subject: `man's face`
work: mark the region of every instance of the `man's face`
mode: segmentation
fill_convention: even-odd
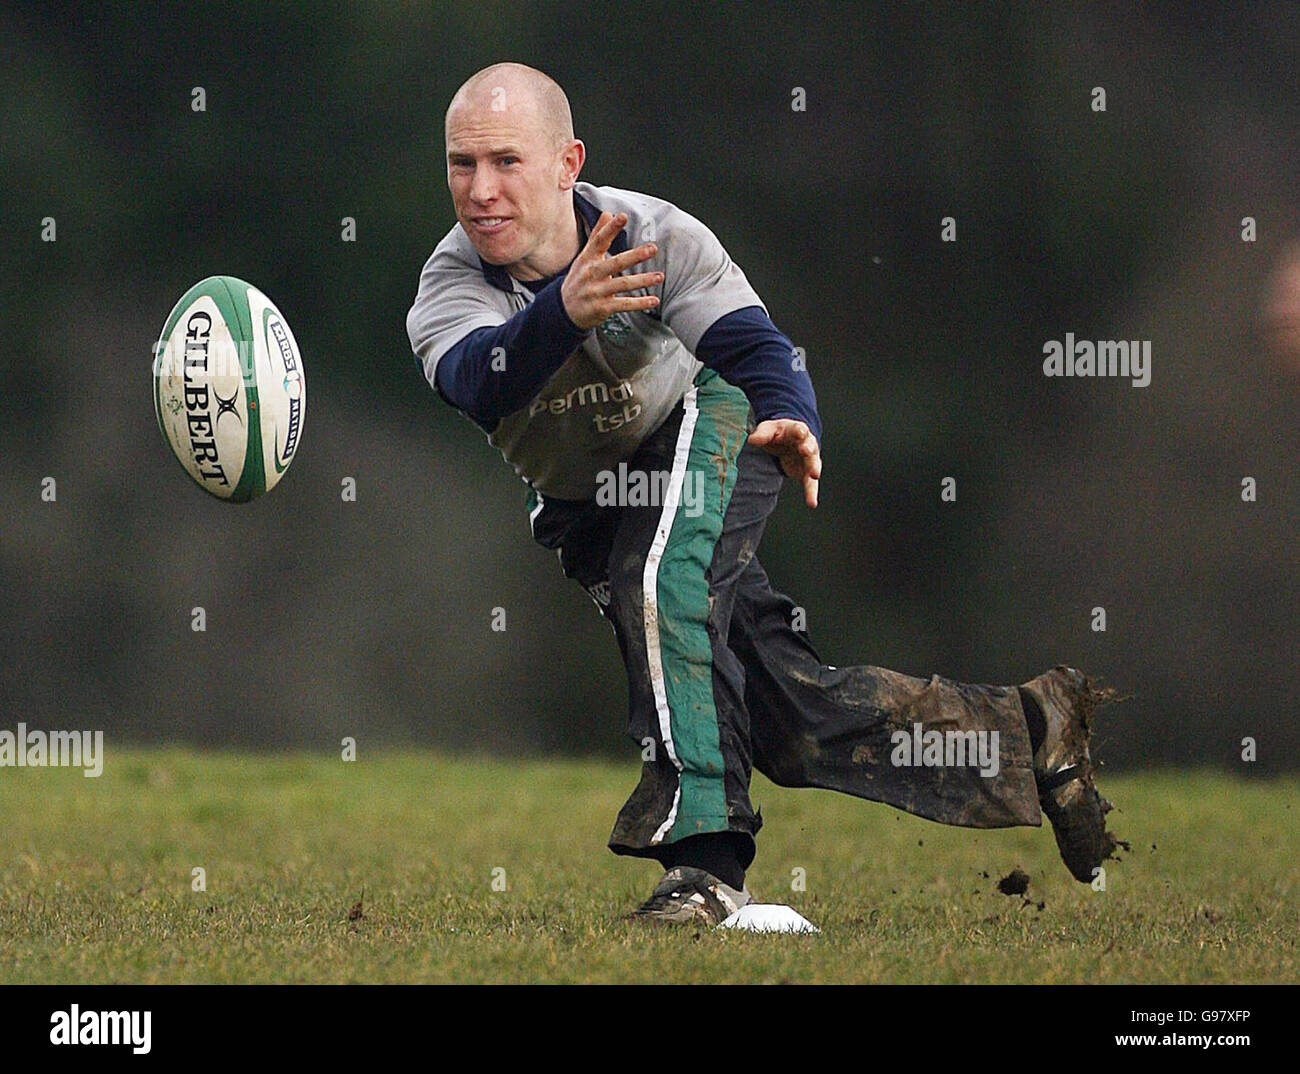
[[[561,223],[573,216],[563,160],[564,148],[555,146],[530,110],[496,110],[467,103],[454,109],[448,118],[446,132],[448,183],[458,219],[483,261],[503,267],[524,279],[550,274],[534,264],[543,262],[561,237]]]

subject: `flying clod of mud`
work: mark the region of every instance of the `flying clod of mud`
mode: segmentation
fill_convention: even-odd
[[[997,882],[997,890],[1006,896],[1017,896],[1022,895],[1027,891],[1029,884],[1029,876],[1017,866],[1012,871]]]

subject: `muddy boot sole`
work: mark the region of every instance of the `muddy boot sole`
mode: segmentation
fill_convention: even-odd
[[[1095,687],[1081,671],[1060,665],[1022,687],[1030,691],[1052,725],[1049,772],[1036,771],[1040,807],[1051,823],[1059,852],[1070,874],[1080,882],[1091,883],[1102,865],[1121,844],[1106,828],[1106,815],[1114,807],[1097,792],[1089,749],[1093,720],[1100,707],[1116,698],[1112,689]]]
[[[1117,840],[1107,829],[1105,817],[1112,807],[1111,803],[1101,797],[1090,776],[1072,778],[1056,790],[1040,793],[1040,807],[1050,822],[1060,854],[1068,870],[1079,882],[1090,883],[1105,860],[1111,858],[1118,845]]]

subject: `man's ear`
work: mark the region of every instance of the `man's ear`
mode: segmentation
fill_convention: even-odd
[[[585,144],[580,140],[574,139],[563,148],[560,155],[560,189],[567,191],[573,187],[585,162]]]

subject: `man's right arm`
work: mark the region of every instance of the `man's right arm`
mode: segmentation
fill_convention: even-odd
[[[408,336],[426,377],[441,396],[491,434],[500,420],[527,404],[596,326],[613,313],[653,308],[660,300],[654,295],[631,296],[629,291],[662,283],[662,273],[619,275],[622,271],[654,255],[653,243],[610,257],[606,255],[613,238],[627,222],[626,214],[603,213],[568,270],[537,292],[531,303],[501,322],[499,311],[486,299],[477,281],[469,282],[464,265],[440,247],[426,264],[415,303],[407,317]]]
[[[443,354],[435,366],[434,387],[442,397],[490,433],[501,419],[526,405],[582,342],[589,330],[575,326],[565,311],[560,295],[563,276],[541,289],[530,304],[499,325],[479,327],[462,338]]]

